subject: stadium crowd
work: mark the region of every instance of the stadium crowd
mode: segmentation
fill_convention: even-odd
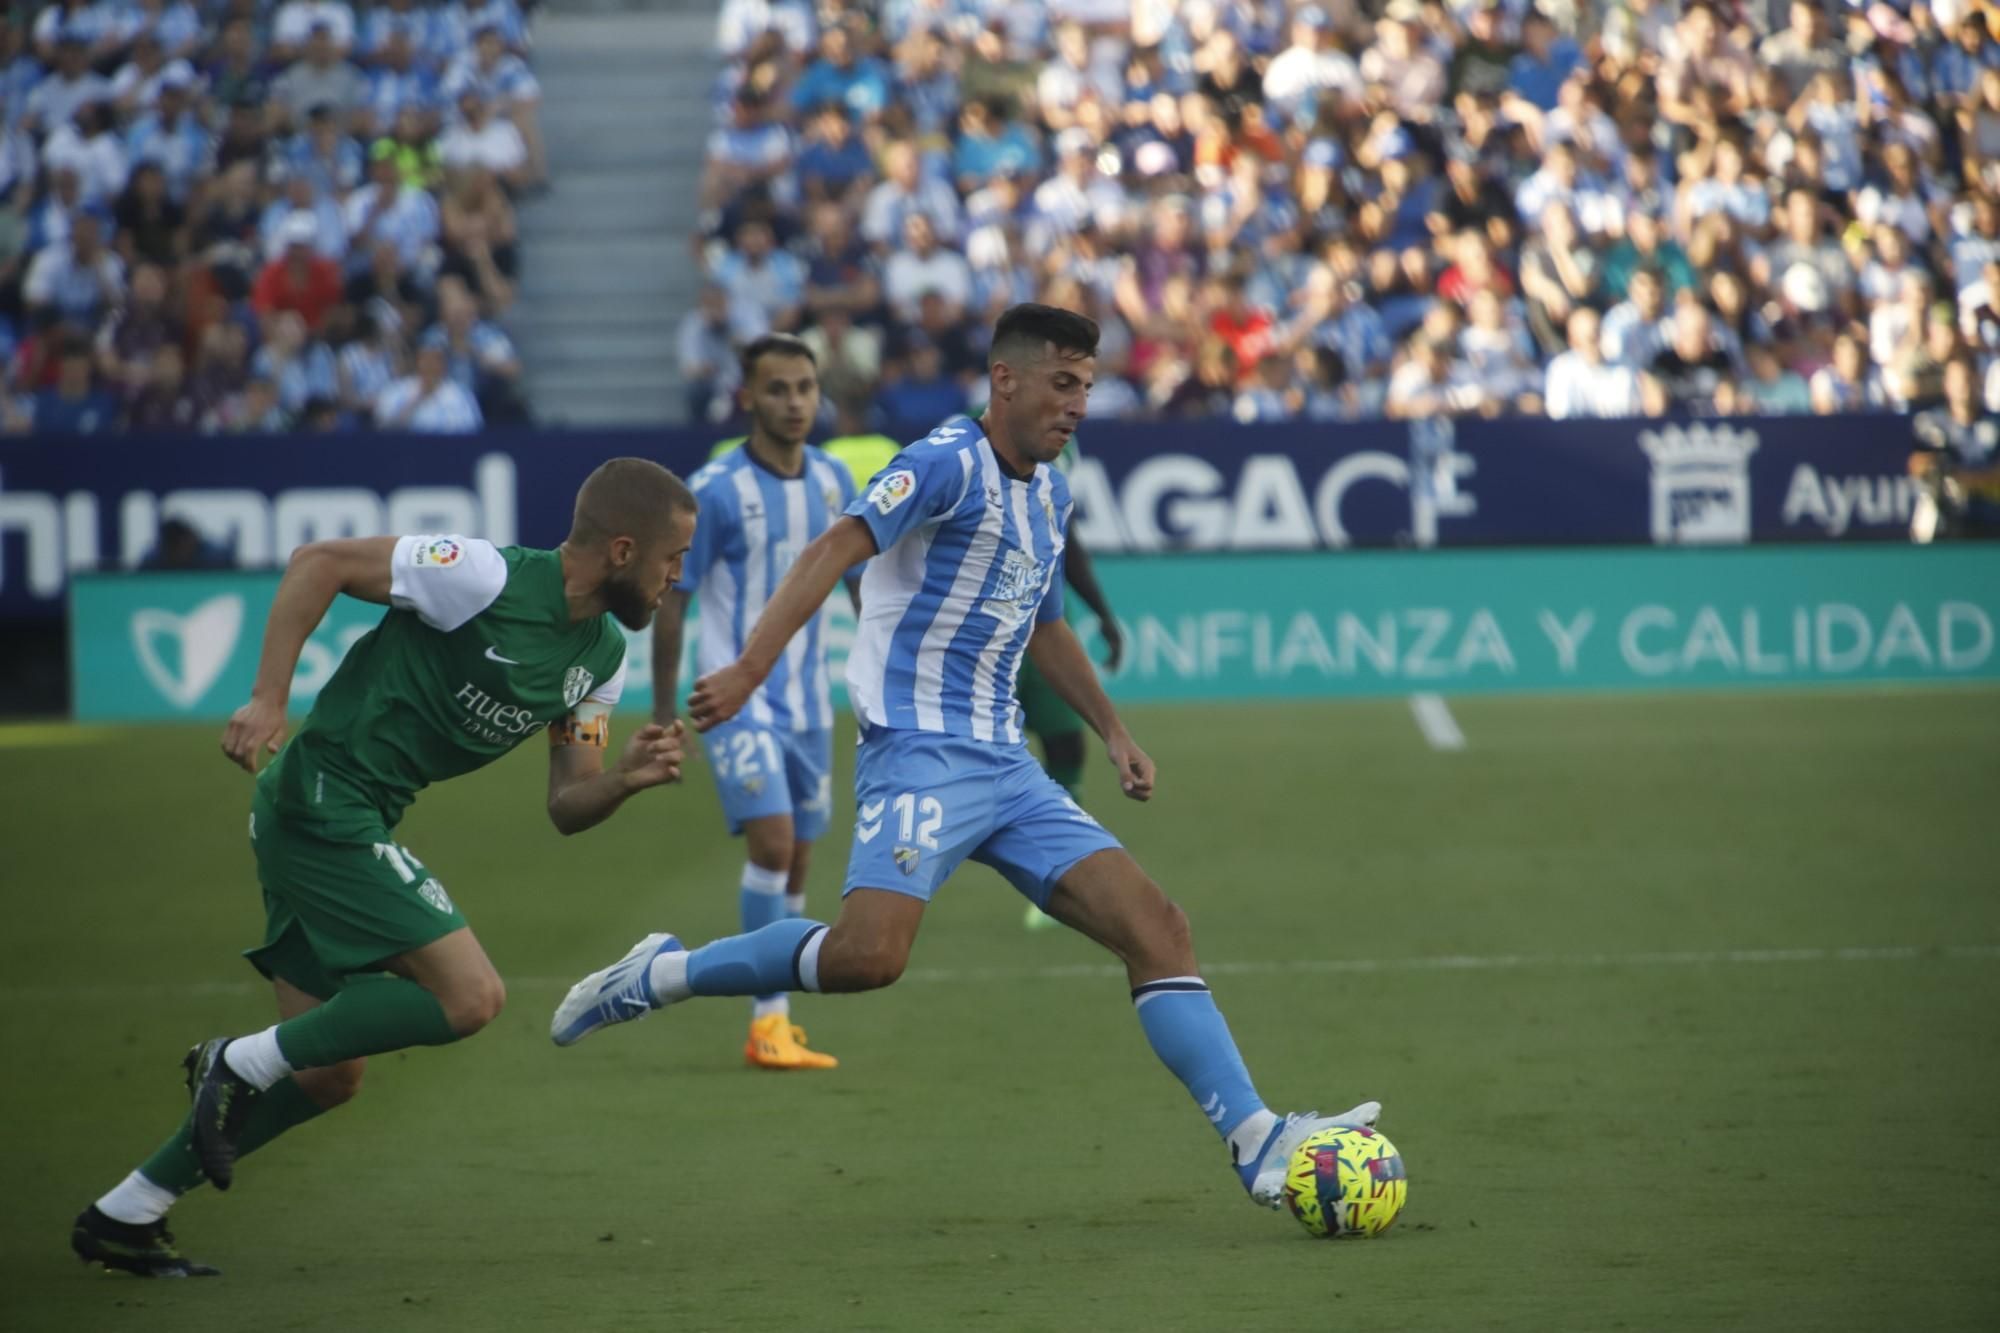
[[[383,0],[359,10],[340,0],[69,0],[0,16],[0,427],[12,433],[330,431],[378,427],[454,433],[527,418],[513,345],[493,320],[510,305],[517,266],[512,198],[545,180],[526,25],[515,0]]]
[[[1104,329],[1092,415],[1335,420],[1459,413],[1585,416],[1919,410],[1954,400],[1961,415],[2000,405],[2000,7],[1976,0],[1618,0],[1047,0],[725,0],[699,254],[711,283],[679,331],[691,417],[718,422],[730,413],[734,347],[766,328],[799,331],[820,353],[831,400],[854,418],[921,423],[978,400],[983,331],[1008,303],[1035,298],[1089,312]]]

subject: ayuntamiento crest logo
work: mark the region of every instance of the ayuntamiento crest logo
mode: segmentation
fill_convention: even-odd
[[[1749,541],[1751,523],[1749,457],[1760,445],[1753,430],[1697,422],[1688,425],[1670,424],[1656,431],[1640,431],[1638,441],[1651,460],[1651,535],[1660,544],[1739,544]]]

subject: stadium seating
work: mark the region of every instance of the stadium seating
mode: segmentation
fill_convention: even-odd
[[[972,0],[727,0],[707,178],[711,292],[681,330],[692,416],[722,421],[734,374],[716,350],[766,327],[814,331],[832,382],[889,421],[978,399],[982,333],[1006,304],[1035,297],[1089,311],[1104,329],[1094,416],[1229,414],[1247,422],[1542,411],[1554,416],[1916,410],[1938,402],[1946,362],[1969,359],[1993,408],[2000,400],[2000,56],[1982,0],[1577,4],[1567,0],[1186,0],[1055,0],[1043,6]]]
[[[494,321],[513,299],[512,195],[539,187],[544,175],[525,22],[513,0],[436,4],[389,0],[355,9],[342,0],[74,0],[44,7],[29,24],[0,16],[0,194],[13,206],[0,212],[0,426],[36,436],[113,430],[336,431],[374,427],[460,432],[528,418],[511,341]]]

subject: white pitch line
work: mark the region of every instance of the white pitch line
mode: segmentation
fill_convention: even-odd
[[[1375,959],[1236,960],[1203,965],[1204,976],[1224,976],[1532,970],[1605,970],[1629,967],[1763,966],[1776,964],[2000,961],[2000,945],[1978,945],[1736,949],[1615,953],[1452,955]],[[250,995],[267,990],[263,983],[242,981],[70,986],[0,985],[0,999],[60,999],[80,996],[187,997]],[[1023,967],[914,968],[904,973],[901,985],[1118,979],[1126,975],[1122,966],[1108,963]],[[510,977],[506,983],[515,990],[566,990],[576,977]]]
[[[1466,748],[1466,738],[1443,698],[1435,693],[1418,693],[1409,697],[1409,705],[1419,729],[1432,749],[1440,751],[1458,751]]]

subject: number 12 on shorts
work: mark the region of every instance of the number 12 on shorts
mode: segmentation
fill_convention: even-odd
[[[913,793],[905,792],[894,798],[893,809],[899,819],[899,841],[906,844],[914,842],[927,849],[936,850],[939,846],[937,835],[943,823],[944,814],[941,802],[936,797],[926,796],[919,798]]]

